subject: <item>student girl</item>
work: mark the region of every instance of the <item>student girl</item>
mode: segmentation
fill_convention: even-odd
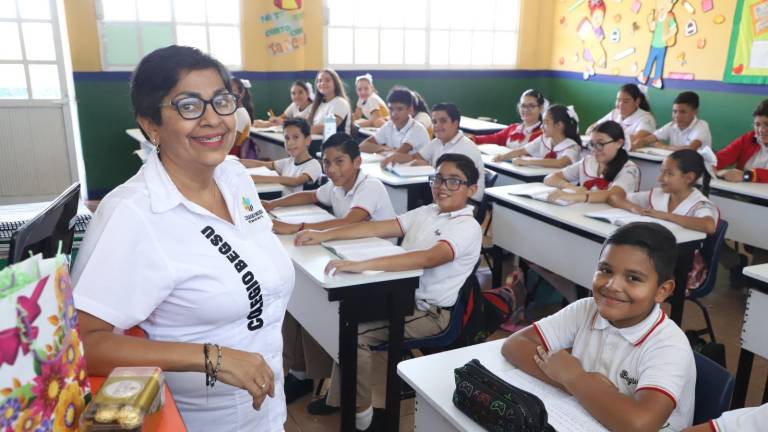
[[[578,118],[572,106],[552,105],[546,111],[543,117],[542,136],[522,147],[494,157],[494,161],[501,161],[512,159],[514,164],[523,166],[530,165],[554,168],[563,168],[580,160],[581,139],[578,133]],[[531,158],[520,158],[527,155]]]
[[[311,130],[312,134],[323,134],[324,130],[324,120],[329,114],[334,116],[337,127],[337,132],[350,132],[351,116],[350,104],[342,82],[338,74],[332,69],[324,69],[318,73],[315,84],[317,95],[312,103],[309,118],[312,125]]]
[[[541,136],[542,132],[541,126],[542,122],[542,114],[544,110],[545,103],[545,99],[539,91],[534,89],[529,89],[522,93],[517,108],[522,122],[511,124],[506,128],[494,134],[473,136],[473,140],[478,144],[484,144],[491,143],[510,148],[515,149],[522,147]]]
[[[616,193],[622,195],[637,192],[639,187],[640,177],[639,168],[629,158],[624,146],[624,131],[619,123],[609,120],[594,127],[590,137],[591,153],[578,162],[574,163],[562,170],[549,175],[544,179],[544,183],[560,189],[549,194],[550,200],[563,200],[575,202],[605,202],[611,194]]]
[[[660,186],[649,191],[632,193],[624,197],[620,194],[612,194],[607,201],[610,205],[659,219],[669,221],[690,229],[702,232],[710,235],[715,233],[719,217],[719,210],[707,197],[711,177],[705,166],[704,158],[695,150],[683,149],[674,152],[663,160],[659,180]],[[699,178],[702,178],[702,191],[698,190],[695,186]]]
[[[389,114],[386,104],[378,94],[373,84],[373,79],[371,74],[367,73],[363,75],[356,77],[355,84],[358,99],[355,111],[352,118],[359,127],[381,127],[386,121]]]
[[[228,153],[239,158],[257,159],[259,155],[259,145],[249,136],[251,121],[254,115],[253,103],[249,89],[251,85],[249,80],[231,77],[230,81],[234,94],[237,95],[237,109],[235,113],[237,135],[234,144]]]
[[[656,129],[656,122],[654,117],[651,113],[651,109],[648,101],[645,95],[636,84],[629,83],[622,86],[619,90],[616,97],[615,108],[610,112],[596,122],[589,126],[586,133],[588,134],[598,125],[606,121],[611,120],[619,123],[624,128],[625,134],[624,144],[626,149],[629,149],[631,143],[653,133]]]
[[[262,120],[256,120],[252,123],[254,127],[268,127],[274,125],[282,125],[285,119],[294,118],[298,118],[309,119],[313,97],[313,93],[311,84],[302,80],[296,80],[291,84],[290,91],[291,103],[280,116],[276,116],[270,111],[269,113],[270,117],[268,121]]]
[[[428,105],[424,97],[416,91],[412,91],[413,97],[413,111],[410,113],[414,120],[422,124],[426,129],[429,135],[430,139],[434,138],[431,113],[428,107]]]

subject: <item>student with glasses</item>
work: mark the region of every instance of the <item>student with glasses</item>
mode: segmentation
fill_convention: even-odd
[[[281,327],[295,274],[289,257],[272,231],[272,224],[261,205],[253,182],[240,162],[224,160],[234,142],[237,96],[232,90],[228,71],[220,62],[194,48],[173,45],[153,52],[143,58],[133,74],[130,91],[135,117],[147,139],[158,148],[133,177],[103,198],[86,235],[73,270],[75,297],[89,371],[104,376],[117,366],[158,366],[163,369],[186,426],[191,431],[282,431],[287,416],[282,390]],[[148,338],[128,337],[114,330],[140,327]]]
[[[546,108],[547,102],[542,93],[534,89],[527,89],[520,97],[517,107],[521,122],[512,124],[504,129],[493,134],[470,136],[477,144],[486,144],[490,143],[505,146],[511,149],[516,149],[522,147],[538,138],[542,133],[541,125],[542,123],[542,115]]]

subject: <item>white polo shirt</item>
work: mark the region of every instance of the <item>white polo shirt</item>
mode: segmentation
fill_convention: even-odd
[[[311,112],[312,105],[310,102],[302,111],[296,103],[292,102],[286,109],[284,113],[287,118],[303,118],[308,120]]]
[[[413,154],[425,146],[429,143],[429,135],[427,131],[420,123],[409,117],[409,119],[402,129],[398,129],[390,119],[374,134],[374,138],[378,144],[386,145],[395,149],[399,148],[406,143],[411,145],[414,149],[409,153]]]
[[[657,139],[667,142],[667,144],[675,146],[688,146],[692,141],[697,140],[701,141],[703,147],[707,147],[711,148],[712,144],[712,139],[710,129],[707,122],[696,117],[686,129],[682,130],[673,122],[668,123],[660,129],[656,130],[653,134]]]
[[[626,328],[616,328],[599,315],[594,298],[585,298],[572,303],[555,314],[540,320],[533,325],[549,353],[572,348],[572,355],[578,359],[585,371],[600,373],[608,378],[622,394],[633,396],[639,390],[656,391],[670,398],[676,404],[665,429],[681,430],[691,425],[693,419],[696,375],[695,361],[688,340],[680,328],[664,314],[657,304],[645,319],[634,326]]]
[[[606,121],[612,120],[620,124],[625,132],[624,142],[624,148],[628,150],[630,147],[630,137],[641,131],[646,131],[652,134],[656,129],[656,121],[654,117],[651,113],[640,108],[627,117],[622,119],[619,110],[615,109],[604,116],[595,123],[597,125]]]
[[[457,153],[466,155],[473,161],[479,173],[478,184],[478,191],[471,197],[478,202],[482,200],[485,185],[484,178],[484,165],[481,154],[475,143],[465,136],[463,132],[459,130],[455,136],[447,143],[443,143],[439,138],[435,138],[428,144],[418,151],[422,158],[429,162],[434,167],[437,161],[443,154],[450,153]]]
[[[180,193],[166,172],[156,153],[152,153],[138,173],[108,194],[101,202],[86,234],[73,268],[74,300],[77,308],[122,329],[140,326],[152,340],[200,343],[211,342],[226,347],[261,354],[275,373],[275,398],[267,398],[259,411],[252,409],[252,397],[244,390],[219,382],[211,389],[206,389],[204,374],[192,372],[166,372],[166,378],[189,431],[234,431],[249,430],[282,431],[286,416],[286,407],[282,390],[282,321],[294,282],[292,262],[271,230],[272,223],[261,206],[254,184],[240,162],[226,160],[215,169],[214,176],[234,223],[227,222],[187,199]]]
[[[317,181],[322,174],[322,168],[318,160],[311,158],[297,165],[293,157],[290,157],[274,161],[276,172],[282,176],[293,177],[298,177],[299,175],[306,174],[311,179],[306,183],[313,183]],[[299,192],[303,190],[304,185],[299,185],[289,189],[289,193]]]
[[[677,215],[702,218],[705,217],[711,217],[717,224],[719,220],[719,209],[712,201],[695,187],[685,200],[678,205],[671,213]],[[670,212],[669,204],[670,194],[666,193],[660,188],[653,188],[652,190],[639,192],[628,194],[627,200],[643,208],[649,208],[664,212]]]
[[[367,212],[371,221],[389,220],[396,216],[388,194],[383,184],[380,180],[358,171],[355,183],[351,190],[347,192],[340,186],[336,186],[330,181],[319,188],[315,193],[316,200],[322,204],[332,207],[333,213],[336,218],[343,218],[354,208],[358,208]]]
[[[331,100],[327,102],[322,102],[318,107],[312,120],[312,125],[322,124],[329,113],[339,117],[344,121],[343,128],[346,133],[350,133],[351,121],[351,113],[348,101],[340,96],[336,96]],[[322,95],[318,95],[318,97],[322,97]]]
[[[570,165],[561,171],[566,180],[571,183],[583,186],[588,182],[603,178],[602,174],[599,174],[599,163],[592,154],[586,156],[580,161]],[[627,160],[622,168],[613,180],[604,190],[607,190],[615,186],[622,188],[627,194],[638,191],[641,176],[640,171],[636,164],[632,160]],[[593,185],[589,190],[600,190],[599,185]]]
[[[380,116],[384,117],[388,117],[389,114],[386,103],[383,100],[377,93],[373,93],[364,101],[359,98],[355,106],[361,109],[362,113],[366,118],[370,118],[374,110],[378,110]]]
[[[542,135],[535,140],[525,145],[524,148],[529,155],[534,158],[544,159],[549,152],[554,151],[556,155],[555,160],[565,156],[569,158],[572,164],[580,160],[581,148],[577,142],[569,138],[566,138],[559,143],[553,146],[550,138],[545,137]]]
[[[443,307],[451,307],[456,303],[460,289],[478,261],[482,243],[482,230],[473,215],[473,209],[470,205],[453,212],[441,212],[436,204],[429,204],[399,215],[396,219],[404,235],[402,247],[409,251],[429,249],[441,241],[449,245],[453,253],[453,257],[451,261],[435,267],[425,269],[420,279],[418,288],[415,293],[418,309],[427,310],[432,305]]]
[[[768,423],[768,404],[764,404],[758,407],[743,408],[724,412],[718,419],[709,421],[711,429],[715,432],[760,432],[765,430]]]

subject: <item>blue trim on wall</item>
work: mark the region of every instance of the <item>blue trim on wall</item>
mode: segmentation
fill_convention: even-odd
[[[392,79],[479,78],[515,78],[519,79],[550,78],[583,81],[582,73],[577,72],[542,70],[368,70],[375,78]],[[760,85],[738,84],[712,80],[685,80],[664,78],[665,89],[688,90],[768,95],[768,86]],[[274,80],[292,80],[299,79],[313,81],[317,71],[262,72],[244,71],[232,72],[237,77],[255,81]],[[105,72],[74,72],[74,81],[130,81],[131,72],[125,71],[107,71]],[[634,77],[603,75],[596,75],[589,78],[590,82],[620,85],[630,82],[636,82]],[[339,75],[344,79],[353,79],[364,72],[356,70],[339,70]]]

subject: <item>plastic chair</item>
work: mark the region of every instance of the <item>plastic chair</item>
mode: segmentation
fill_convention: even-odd
[[[491,203],[487,194],[484,194],[480,203],[476,205],[475,218],[481,226],[485,220],[486,215],[490,213],[492,219],[492,213],[489,212],[491,208]],[[497,172],[485,168],[485,187],[486,189],[494,186],[498,179],[499,175]],[[492,273],[493,273],[493,261],[491,255],[493,248],[491,247],[481,247],[481,255],[485,260]],[[482,235],[486,236],[491,224],[491,220],[489,219],[488,223]]]
[[[699,300],[713,291],[716,281],[720,252],[724,243],[725,236],[729,223],[721,218],[714,234],[708,236],[704,241],[701,251],[702,257],[706,263],[707,267],[707,275],[704,281],[695,289],[688,292],[685,299],[696,304],[702,312],[706,323],[706,328],[698,330],[691,330],[696,336],[709,335],[711,342],[716,342],[715,335],[708,311],[703,303]]]
[[[735,380],[731,374],[724,368],[700,353],[693,352],[696,365],[697,375],[695,391],[695,400],[693,424],[698,424],[703,423],[711,419],[718,418],[724,411],[728,410],[733,393]]]

